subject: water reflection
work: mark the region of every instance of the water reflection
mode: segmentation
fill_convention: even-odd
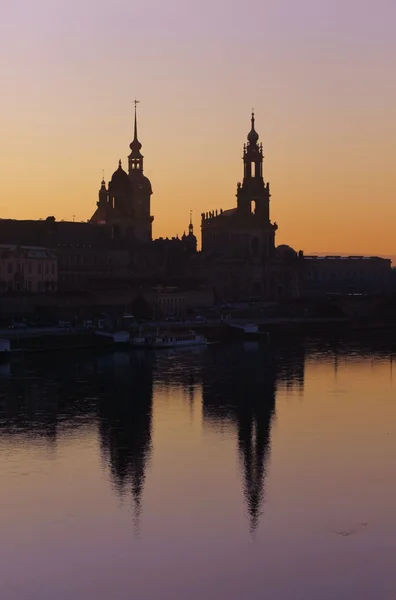
[[[380,336],[377,340],[333,340],[325,342],[293,340],[285,344],[262,345],[255,343],[232,345],[213,345],[206,349],[181,352],[143,353],[118,353],[102,355],[80,354],[58,354],[51,357],[33,356],[26,360],[0,366],[0,436],[22,436],[25,440],[42,439],[55,450],[58,435],[76,431],[84,425],[97,428],[103,461],[113,487],[121,498],[132,498],[136,528],[140,518],[148,466],[153,452],[153,405],[156,390],[170,391],[180,388],[191,405],[198,390],[202,396],[202,428],[211,428],[220,433],[224,428],[235,434],[243,488],[251,534],[257,530],[265,496],[265,480],[270,459],[271,431],[276,415],[276,398],[280,391],[304,391],[305,361],[332,361],[336,373],[340,363],[364,356],[390,358],[396,350],[396,345]]]
[[[45,438],[55,443],[58,431],[77,427],[88,422],[95,413],[95,404],[89,391],[92,386],[92,366],[88,356],[81,355],[81,363],[69,354],[66,358],[61,354],[56,357],[47,356],[43,358],[33,357],[27,361],[16,361],[2,367],[0,378],[0,429],[3,435],[23,435],[28,438]]]
[[[154,362],[152,354],[142,357],[122,354],[114,354],[113,369],[109,369],[108,359],[104,361],[101,366],[104,370],[100,369],[102,390],[98,403],[99,431],[102,450],[110,470],[112,480],[118,492],[123,496],[129,491],[133,496],[135,524],[138,529],[141,510],[142,496],[146,473],[146,466],[151,454],[153,379],[153,370]]]
[[[271,428],[275,414],[276,384],[303,386],[304,376],[304,353],[302,348],[295,347],[291,352],[286,348],[277,347],[270,352],[267,347],[247,344],[242,346],[215,347],[212,352],[207,354],[203,370],[203,411],[204,421],[215,426],[226,422],[234,427],[237,433],[238,450],[243,480],[243,489],[246,501],[251,533],[255,532],[259,523],[264,497],[264,483],[270,450]]]
[[[258,590],[265,589],[269,596],[291,600],[297,597],[332,599],[342,588],[345,598],[373,598],[382,581],[393,583],[395,472],[396,411],[392,378],[392,363],[396,346],[382,335],[376,340],[290,340],[286,343],[215,345],[198,352],[121,353],[98,355],[87,353],[29,357],[0,370],[0,468],[1,472],[0,523],[3,544],[0,550],[0,596],[11,600],[56,596],[102,600],[112,597],[166,598],[224,598],[257,597]],[[289,564],[287,578],[283,577],[285,564]],[[361,560],[371,558],[362,569]]]

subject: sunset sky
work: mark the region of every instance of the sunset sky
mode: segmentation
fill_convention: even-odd
[[[242,178],[242,147],[250,127],[250,110],[255,107],[257,128],[265,151],[264,177],[272,183],[271,219],[279,224],[277,241],[307,251],[396,254],[396,168],[395,0],[127,0],[14,0],[2,6],[0,149],[2,189],[0,217],[39,218],[54,215],[59,219],[87,220],[94,212],[103,168],[108,181],[121,157],[125,166],[133,131],[133,98],[139,98],[139,135],[145,160],[145,174],[151,179],[153,191],[154,236],[183,234],[192,208],[198,237],[201,211],[235,206],[236,183]]]

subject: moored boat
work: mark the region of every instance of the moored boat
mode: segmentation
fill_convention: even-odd
[[[150,333],[141,333],[131,339],[132,346],[138,348],[172,348],[192,346],[202,346],[208,343],[206,339],[203,335],[198,334],[193,331],[187,332],[178,332]]]
[[[257,339],[268,338],[268,332],[261,332],[257,324],[251,323],[233,322],[229,322],[229,327],[231,332],[237,337],[245,339]]]

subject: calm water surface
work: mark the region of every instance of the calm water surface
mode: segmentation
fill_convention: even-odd
[[[99,355],[86,354],[42,356],[0,367],[0,594],[1,600],[202,600],[266,599],[271,600],[375,600],[396,599],[396,388],[392,368],[395,347],[384,344],[295,342],[286,346],[216,345],[197,351]]]

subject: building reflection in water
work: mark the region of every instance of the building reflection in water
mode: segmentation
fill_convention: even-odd
[[[141,510],[143,487],[145,482],[147,463],[150,458],[152,446],[152,412],[153,390],[153,371],[154,359],[152,355],[140,356],[123,353],[114,354],[113,370],[110,376],[107,364],[102,365],[98,364],[99,372],[105,367],[105,377],[101,378],[104,386],[104,392],[100,397],[98,405],[99,429],[102,451],[109,467],[114,485],[118,492],[123,495],[131,492],[134,504],[135,525],[138,529]]]
[[[270,456],[271,428],[274,421],[276,400],[281,402],[284,392],[291,388],[303,389],[305,354],[311,360],[333,360],[335,367],[341,361],[360,360],[365,356],[389,360],[396,352],[395,344],[381,339],[376,342],[333,341],[328,343],[290,341],[286,344],[244,344],[214,345],[199,351],[144,353],[120,353],[93,356],[88,353],[33,357],[0,370],[0,433],[2,437],[19,435],[27,445],[33,439],[45,442],[51,451],[56,452],[58,436],[63,432],[76,432],[83,427],[98,428],[102,456],[118,494],[132,498],[137,524],[141,511],[148,464],[152,453],[152,429],[153,389],[184,390],[186,401],[198,399],[202,390],[203,427],[217,427],[220,423],[235,432],[248,516],[252,533],[257,529],[265,495],[265,478]]]
[[[152,453],[152,425],[153,387],[171,390],[183,388],[186,399],[192,401],[197,390],[202,390],[203,424],[227,423],[236,429],[241,468],[243,475],[243,489],[247,504],[251,530],[255,531],[259,521],[264,495],[264,482],[270,446],[271,425],[275,412],[275,398],[277,385],[282,384],[303,386],[304,356],[302,348],[271,348],[255,344],[235,345],[216,345],[197,351],[150,353],[118,353],[93,356],[87,353],[50,356],[43,362],[40,357],[32,357],[28,362],[12,364],[10,371],[4,371],[0,381],[0,435],[22,434],[27,440],[33,437],[46,440],[56,451],[56,441],[59,434],[86,426],[98,426],[102,456],[114,487],[121,496],[132,496],[136,528],[138,527],[147,468]]]
[[[0,434],[5,435],[21,435],[27,440],[45,440],[55,449],[59,432],[77,428],[91,422],[96,412],[96,407],[92,397],[92,379],[90,372],[91,361],[89,356],[81,355],[81,361],[70,355],[66,361],[62,353],[55,355],[46,355],[44,361],[41,355],[31,356],[29,360],[12,362],[2,366],[0,373]]]
[[[136,525],[139,519],[146,468],[151,450],[152,397],[153,391],[153,358],[149,355],[142,357],[126,353],[95,355],[81,352],[77,354],[61,353],[44,358],[35,355],[24,362],[14,362],[0,374],[0,436],[23,436],[23,443],[28,444],[35,440],[45,440],[48,448],[55,452],[57,440],[60,434],[78,431],[83,426],[98,427],[102,452],[115,488],[123,495],[129,489],[134,502]]]
[[[246,501],[251,533],[254,534],[258,526],[264,499],[264,484],[270,449],[271,427],[275,414],[276,387],[279,382],[299,386],[303,386],[304,370],[304,352],[295,347],[291,352],[280,348],[274,348],[270,351],[266,346],[256,346],[248,345],[214,347],[207,355],[207,359],[203,372],[203,411],[204,421],[211,425],[226,422],[235,426],[237,434],[239,458],[243,475],[243,489]]]

